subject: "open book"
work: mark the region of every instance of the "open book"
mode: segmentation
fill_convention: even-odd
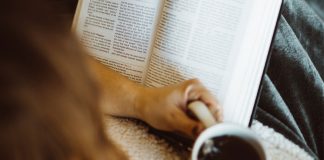
[[[199,78],[202,82],[217,98],[224,109],[224,121],[237,123],[248,127],[257,99],[261,81],[267,62],[269,51],[282,2],[282,0],[80,0],[77,9],[73,25],[73,29],[79,37],[81,42],[98,60],[132,80],[150,87],[158,87],[178,83],[186,79]]]

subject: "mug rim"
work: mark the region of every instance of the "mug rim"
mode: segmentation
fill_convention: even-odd
[[[236,124],[230,123],[220,123],[222,124],[217,124],[207,129],[201,133],[195,142],[192,151],[191,156],[191,160],[197,160],[198,158],[199,151],[204,142],[208,139],[225,135],[231,135],[243,138],[243,139],[248,141],[257,151],[261,157],[261,158],[266,159],[267,159],[267,155],[265,150],[264,145],[256,135],[256,134],[249,129],[245,127]]]

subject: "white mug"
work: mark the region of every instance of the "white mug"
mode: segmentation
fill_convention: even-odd
[[[201,102],[197,101],[190,103],[188,107],[206,127],[208,127],[206,130],[201,133],[195,142],[192,151],[191,156],[191,160],[198,160],[199,151],[206,141],[217,137],[228,136],[233,136],[241,139],[250,144],[255,150],[258,154],[260,158],[260,160],[266,160],[267,158],[267,154],[265,150],[264,146],[257,136],[249,129],[245,127],[234,124],[228,123],[224,123],[216,124],[216,122],[206,106]],[[232,152],[235,153],[235,151]]]

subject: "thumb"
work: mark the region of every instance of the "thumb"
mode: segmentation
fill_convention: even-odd
[[[174,121],[172,126],[174,131],[182,133],[192,138],[195,138],[203,131],[204,127],[202,123],[198,121],[196,121],[190,118],[184,112],[179,109],[179,110],[175,111],[178,112],[176,117],[174,117]]]

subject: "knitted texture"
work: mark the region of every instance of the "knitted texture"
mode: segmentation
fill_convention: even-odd
[[[116,144],[129,156],[130,160],[170,160],[187,159],[191,154],[187,151],[180,151],[171,144],[164,140],[159,138],[152,134],[148,133],[148,128],[146,125],[131,120],[109,117],[106,120],[107,129],[107,133]],[[312,160],[313,158],[309,156],[306,152],[279,133],[257,121],[254,121],[250,129],[255,132],[260,138],[265,147],[269,157],[269,159],[280,160]]]

